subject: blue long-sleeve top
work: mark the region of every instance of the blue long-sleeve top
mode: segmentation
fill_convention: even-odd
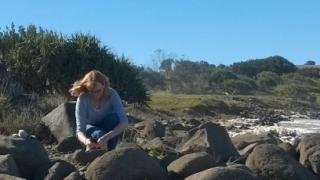
[[[88,93],[82,93],[77,99],[75,111],[76,123],[76,132],[81,132],[85,133],[87,124],[97,124],[108,114],[112,113],[116,113],[118,116],[120,122],[128,122],[128,119],[125,112],[119,95],[116,90],[112,89],[114,88],[109,88],[109,90],[108,94],[103,101],[100,107],[98,108],[94,107],[89,100]]]

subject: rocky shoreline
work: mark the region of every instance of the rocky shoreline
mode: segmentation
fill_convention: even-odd
[[[162,117],[156,117],[145,115],[141,119],[141,114],[130,113],[130,125],[122,135],[121,142],[115,151],[95,150],[86,153],[74,136],[74,102],[69,102],[61,105],[42,119],[42,124],[37,127],[36,139],[30,137],[22,137],[0,136],[0,177],[6,178],[45,179],[170,179],[186,179],[190,180],[197,179],[320,179],[320,160],[319,156],[320,142],[320,134],[306,134],[301,137],[274,124],[283,121],[288,121],[299,117],[310,118],[311,113],[304,115],[288,111],[268,109],[254,105],[255,111],[243,111],[239,118],[222,121],[216,121],[212,118],[203,118],[187,117],[166,119]],[[317,113],[312,114],[316,117]]]

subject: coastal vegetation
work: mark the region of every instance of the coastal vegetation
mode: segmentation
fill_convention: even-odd
[[[36,123],[46,114],[63,102],[74,99],[67,94],[68,90],[74,80],[78,79],[91,69],[98,69],[110,77],[111,85],[120,92],[120,96],[128,103],[127,108],[137,108],[142,106],[149,111],[155,111],[182,117],[187,114],[209,115],[221,118],[238,115],[247,108],[249,100],[254,99],[273,108],[302,111],[307,109],[316,110],[320,108],[320,70],[314,61],[307,61],[305,65],[301,67],[295,65],[287,59],[278,55],[268,57],[261,59],[253,59],[237,62],[230,65],[215,65],[203,60],[199,61],[190,59],[173,57],[165,54],[161,49],[156,52],[163,54],[158,61],[159,66],[154,68],[134,65],[126,56],[119,56],[109,50],[107,46],[103,45],[97,37],[89,34],[77,33],[70,35],[65,35],[33,25],[16,27],[12,25],[0,31],[0,134],[9,134],[23,128],[32,132]]]

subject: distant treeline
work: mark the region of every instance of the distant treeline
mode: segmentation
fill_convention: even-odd
[[[247,94],[264,93],[292,97],[315,102],[317,97],[320,92],[320,70],[317,66],[299,69],[292,63],[283,57],[279,56],[272,56],[262,59],[255,59],[234,63],[230,66],[220,65],[216,66],[205,61],[199,61],[197,62],[189,60],[170,58],[163,59],[160,63],[159,69],[155,70],[150,68],[141,68],[144,81],[148,89],[155,90],[164,90],[176,93],[183,93],[198,94],[209,93]]]
[[[13,24],[0,32],[0,65],[4,66],[10,76],[9,79],[15,82],[19,82],[23,88],[25,92],[35,92],[39,94],[50,93],[59,93],[66,94],[72,83],[89,71],[93,69],[97,69],[103,72],[110,77],[112,86],[117,89],[122,97],[130,103],[136,103],[143,104],[148,98],[145,87],[139,77],[140,69],[130,63],[128,59],[124,57],[119,57],[114,54],[106,47],[101,45],[100,41],[94,36],[87,34],[77,33],[70,36],[65,36],[56,32],[31,25],[27,27],[20,26],[17,29]],[[1,85],[9,78],[1,77]]]

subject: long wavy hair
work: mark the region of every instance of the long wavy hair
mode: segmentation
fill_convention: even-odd
[[[108,93],[109,88],[110,86],[110,82],[108,77],[99,71],[97,70],[91,70],[91,71],[86,74],[85,74],[83,78],[74,82],[69,90],[69,93],[73,96],[77,97],[81,95],[80,94],[88,92],[88,87],[89,87],[96,84],[97,83],[101,83],[105,87],[104,91],[104,95],[105,97]]]

